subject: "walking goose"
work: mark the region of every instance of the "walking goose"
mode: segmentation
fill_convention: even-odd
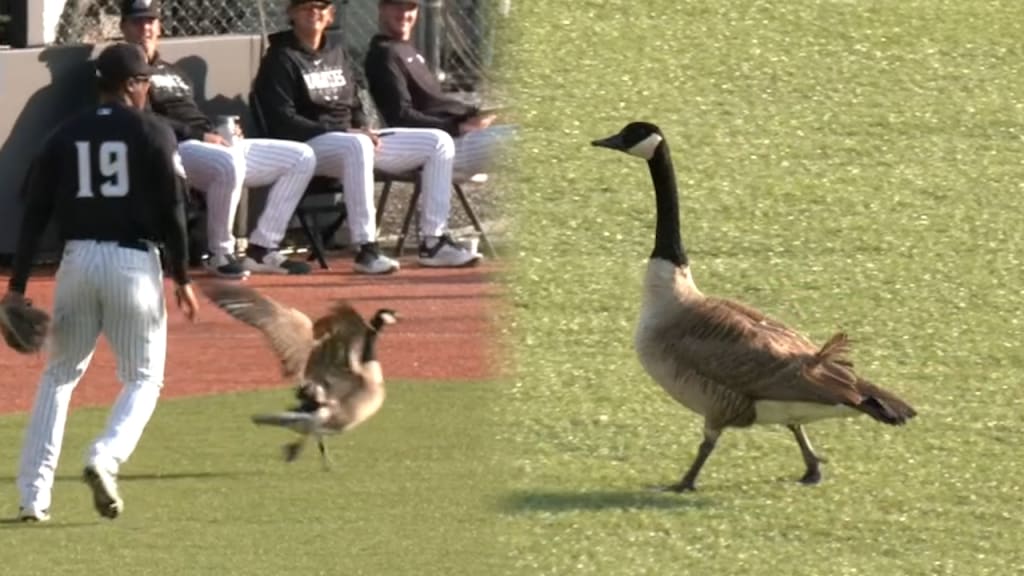
[[[246,286],[219,282],[204,285],[203,290],[212,301],[233,317],[260,330],[280,360],[283,376],[295,383],[299,404],[290,411],[253,415],[253,423],[289,428],[302,436],[297,441],[284,445],[284,455],[287,462],[296,460],[310,435],[316,438],[324,469],[330,468],[324,437],[351,430],[377,413],[385,398],[383,372],[376,355],[376,340],[384,325],[397,322],[397,313],[389,309],[378,309],[368,324],[346,301],[338,301],[326,315],[313,322],[301,311],[284,306]]]
[[[655,190],[657,216],[654,249],[650,255],[643,286],[642,306],[633,340],[638,356],[646,372],[676,401],[704,417],[704,437],[694,461],[679,482],[666,488],[676,492],[695,490],[695,480],[724,429],[774,424],[790,428],[800,449],[807,470],[799,482],[812,485],[821,481],[820,459],[814,452],[802,426],[818,419],[866,414],[887,425],[902,425],[917,412],[900,398],[860,377],[847,357],[849,342],[846,335],[838,332],[819,348],[790,328],[743,303],[705,295],[696,287],[681,238],[677,185],[668,145],[657,125],[634,121],[612,136],[591,143],[646,159]]]

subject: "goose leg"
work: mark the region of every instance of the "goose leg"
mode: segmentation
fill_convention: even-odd
[[[328,454],[324,438],[319,436],[318,435],[317,442],[318,446],[321,457],[321,461],[322,465],[324,471],[329,471],[332,467],[332,463]]]
[[[788,427],[793,433],[800,448],[806,467],[806,471],[803,477],[799,481],[803,484],[809,485],[818,484],[822,478],[820,470],[820,463],[824,461],[815,454],[801,425],[789,425]]]
[[[700,445],[695,459],[686,473],[678,483],[668,486],[665,490],[679,493],[683,492],[696,490],[695,481],[705,462],[713,450],[720,435],[720,430],[705,429],[704,439]]]

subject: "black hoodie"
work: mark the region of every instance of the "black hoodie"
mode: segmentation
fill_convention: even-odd
[[[213,126],[209,118],[200,110],[195,101],[193,88],[185,76],[173,65],[164,61],[157,52],[152,60],[153,72],[150,79],[149,97],[147,108],[164,118],[172,128],[179,142],[189,139],[202,140],[205,134],[213,131]]]
[[[459,124],[478,114],[478,109],[444,93],[440,83],[412,44],[379,34],[372,38],[365,60],[365,73],[371,95],[381,115],[389,126],[416,128],[434,128],[444,130],[453,136],[459,136]]]
[[[342,44],[325,35],[318,50],[312,51],[302,45],[290,29],[269,35],[269,47],[261,62],[254,84],[267,125],[268,137],[304,141],[324,133],[366,127],[367,121],[358,92],[358,79],[355,68]]]

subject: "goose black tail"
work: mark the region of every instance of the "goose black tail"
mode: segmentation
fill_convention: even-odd
[[[855,408],[877,420],[886,424],[900,426],[917,415],[917,411],[907,403],[893,394],[874,385],[864,380],[859,380],[856,386],[865,398]]]

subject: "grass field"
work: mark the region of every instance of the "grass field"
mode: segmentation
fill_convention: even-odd
[[[516,472],[503,504],[502,539],[517,574],[968,575],[1017,573],[1024,570],[1020,510],[1024,504],[1020,388],[1023,381],[1024,225],[1020,201],[1024,187],[1024,3],[988,1],[605,1],[515,4],[516,28],[506,63],[523,133],[516,174],[517,265],[511,277],[519,377],[504,401],[505,441]],[[588,146],[637,118],[661,124],[671,144],[680,183],[683,232],[699,286],[708,293],[740,298],[798,327],[818,341],[843,328],[855,339],[855,361],[866,376],[910,399],[921,414],[908,428],[894,430],[865,419],[825,422],[808,427],[812,442],[829,461],[822,486],[807,488],[794,483],[804,469],[795,443],[784,428],[726,432],[705,468],[696,494],[676,496],[650,492],[648,486],[676,481],[692,460],[700,439],[700,419],[668,399],[643,373],[630,348],[642,273],[653,242],[653,197],[646,167],[636,159]]]
[[[389,383],[389,400],[375,418],[346,437],[333,438],[329,445],[336,468],[322,472],[315,444],[290,466],[280,460],[280,446],[293,437],[287,431],[258,428],[248,422],[247,414],[276,409],[291,401],[286,390],[167,401],[160,405],[134,458],[122,469],[121,487],[126,503],[125,515],[112,522],[96,516],[87,487],[79,481],[84,446],[103,427],[104,408],[73,411],[56,484],[53,520],[46,524],[0,523],[0,565],[4,574],[38,575],[115,574],[239,574],[482,574],[494,572],[492,565],[503,560],[496,547],[495,520],[504,476],[494,448],[494,401],[498,383]],[[0,417],[0,479],[5,519],[16,514],[17,493],[13,485],[25,416]]]
[[[501,319],[514,340],[506,358],[519,369],[513,381],[472,384],[395,382],[383,412],[351,435],[331,442],[338,469],[324,474],[313,450],[289,467],[278,459],[285,432],[252,427],[245,416],[288,401],[286,390],[163,402],[122,480],[127,514],[113,523],[97,519],[79,477],[81,451],[105,418],[105,410],[80,410],[71,415],[51,524],[31,527],[0,522],[0,566],[9,574],[202,574],[529,575],[568,574],[863,575],[1005,575],[1023,571],[1024,458],[1019,387],[1024,380],[1024,273],[1024,221],[1018,201],[1024,191],[1024,3],[984,1],[591,1],[513,3],[509,42],[500,58],[522,132],[514,176],[515,258],[506,277],[512,315]],[[661,124],[672,146],[682,194],[683,232],[699,286],[708,293],[739,298],[797,326],[818,341],[843,328],[856,340],[855,358],[863,374],[909,399],[921,414],[909,427],[894,430],[864,419],[810,425],[811,442],[828,459],[820,487],[797,486],[803,467],[796,445],[784,429],[727,431],[705,468],[696,494],[664,495],[647,487],[675,481],[692,459],[700,438],[700,419],[669,400],[642,372],[631,349],[641,278],[653,237],[653,198],[646,169],[637,159],[588,146],[638,118]],[[13,481],[25,415],[0,417],[0,492],[8,518],[17,499]]]

